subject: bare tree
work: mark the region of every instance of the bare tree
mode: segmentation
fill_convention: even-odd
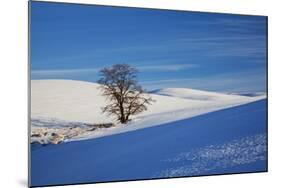
[[[103,93],[103,97],[104,95],[110,103],[101,109],[110,115],[115,115],[120,123],[126,123],[131,119],[129,119],[131,115],[135,115],[144,111],[147,110],[147,106],[153,102],[152,98],[144,91],[140,85],[138,85],[137,80],[136,74],[138,73],[137,69],[129,65],[125,64],[116,64],[111,67],[105,68],[100,71],[101,78],[97,82],[102,85],[100,87]]]

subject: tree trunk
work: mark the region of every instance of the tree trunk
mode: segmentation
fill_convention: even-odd
[[[127,122],[125,117],[123,105],[121,102],[120,107],[120,112],[121,114],[120,121],[122,124]]]

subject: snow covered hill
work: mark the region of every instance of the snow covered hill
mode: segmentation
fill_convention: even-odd
[[[235,106],[259,100],[266,96],[251,97],[218,93],[182,88],[168,88],[158,90],[151,94],[152,97],[156,102],[149,106],[147,111],[136,116],[132,117],[132,121],[125,125],[118,124],[113,117],[109,117],[101,112],[101,107],[106,106],[106,100],[101,94],[98,84],[89,82],[69,80],[31,80],[31,112],[32,130],[35,132],[44,128],[44,130],[52,128],[52,121],[55,126],[60,122],[64,122],[65,128],[69,125],[75,125],[70,127],[71,131],[63,129],[63,134],[70,133],[75,136],[62,135],[62,137],[67,137],[66,141],[78,140],[98,137],[120,133],[162,124],[192,117],[210,112]],[[85,131],[85,124],[104,124],[107,123],[113,123],[117,125],[109,128],[104,128],[93,131],[88,131],[89,126]],[[82,128],[73,134],[73,128],[78,127]],[[61,129],[55,129],[55,133],[62,134]]]
[[[164,88],[156,90],[155,90],[150,93],[152,93],[160,95],[175,97],[187,99],[203,101],[231,101],[236,100],[236,101],[245,99],[245,97],[240,95],[227,94],[221,93],[212,92],[208,91],[204,91],[186,88]]]
[[[267,171],[267,100],[262,100],[252,103],[218,111],[153,127],[100,138],[52,145],[33,147],[31,160],[31,186],[46,185],[114,181],[155,178],[220,174]]]

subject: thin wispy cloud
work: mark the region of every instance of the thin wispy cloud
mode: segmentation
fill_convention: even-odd
[[[189,69],[199,67],[198,65],[194,64],[174,64],[172,63],[168,65],[156,65],[144,66],[140,66],[137,68],[141,71],[176,71]]]
[[[32,70],[31,73],[31,78],[33,77],[44,76],[48,77],[52,76],[56,77],[56,76],[60,77],[67,76],[71,76],[85,74],[94,73],[94,74],[98,73],[99,69],[94,68],[90,68],[88,69],[66,69],[48,70]]]
[[[67,69],[47,70],[32,70],[31,73],[31,78],[34,79],[43,77],[54,78],[60,78],[72,76],[83,76],[91,74],[91,75],[96,76],[99,72],[100,70],[104,68],[105,67],[99,67],[101,68],[97,68],[71,69]],[[195,64],[171,64],[169,65],[157,65],[139,66],[135,66],[139,71],[143,72],[147,72],[154,71],[152,72],[171,71],[177,71],[189,69],[194,68],[199,66]]]
[[[119,63],[139,63],[139,59],[143,58],[146,60],[140,60],[144,63],[148,63],[150,58],[154,56],[161,59],[156,62],[154,61],[150,63],[153,70],[153,63],[160,63],[177,64],[178,60],[176,57],[177,54],[184,56],[191,56],[189,57],[185,57],[185,60],[191,58],[198,58],[192,55],[196,52],[200,53],[200,56],[211,57],[257,57],[264,56],[266,51],[266,36],[262,35],[230,35],[210,36],[203,34],[196,36],[189,35],[191,36],[180,37],[159,42],[152,42],[148,44],[136,44],[113,46],[109,48],[88,49],[78,54],[63,54],[59,57],[48,57],[43,60],[35,60],[43,64],[51,64],[55,63],[59,65],[62,62],[68,61],[74,64],[79,63],[85,64],[92,63],[92,65],[106,63],[106,64]],[[172,60],[167,60],[160,56],[167,56],[168,53]],[[183,57],[180,61],[184,61]],[[134,57],[131,57],[133,53]],[[176,62],[173,61],[174,58]]]
[[[256,35],[249,36],[241,35],[239,36],[225,36],[209,37],[187,38],[183,38],[177,39],[181,42],[187,45],[191,45],[194,50],[200,50],[205,56],[216,57],[257,57],[264,57],[266,52],[266,36]]]
[[[179,38],[178,41],[194,43],[207,42],[217,42],[234,41],[241,41],[248,40],[246,41],[257,40],[265,40],[266,38],[265,36],[259,35],[242,36],[244,35],[240,36],[215,36],[209,37],[209,36],[193,38],[189,37],[191,38],[186,37],[184,38]]]
[[[247,18],[245,17],[241,19],[242,18],[238,16],[239,17],[229,17],[221,18],[223,17],[218,18],[214,18],[204,19],[193,21],[195,20],[189,20],[182,23],[184,24],[193,25],[193,26],[197,25],[202,26],[200,25],[211,26],[215,26],[234,27],[245,27],[245,25],[252,27],[258,27],[266,22],[266,20],[264,17],[260,17],[260,19]]]
[[[249,18],[243,19],[235,18],[231,17],[233,18],[221,18],[217,19],[217,23],[220,24],[224,25],[237,26],[235,27],[239,26],[243,26],[248,25],[254,26],[258,25],[259,27],[260,24],[265,22],[267,20],[263,19],[253,19]]]

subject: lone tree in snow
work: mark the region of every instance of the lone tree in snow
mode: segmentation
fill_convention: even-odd
[[[152,98],[146,93],[144,91],[140,85],[138,85],[137,80],[136,74],[138,73],[137,69],[126,64],[116,64],[111,67],[103,68],[100,72],[101,77],[98,81],[99,84],[101,84],[100,88],[102,91],[103,96],[105,96],[109,102],[109,104],[102,108],[103,113],[107,113],[110,115],[115,115],[120,123],[126,123],[131,119],[129,119],[131,115],[135,115],[147,110],[147,106],[153,102]]]

